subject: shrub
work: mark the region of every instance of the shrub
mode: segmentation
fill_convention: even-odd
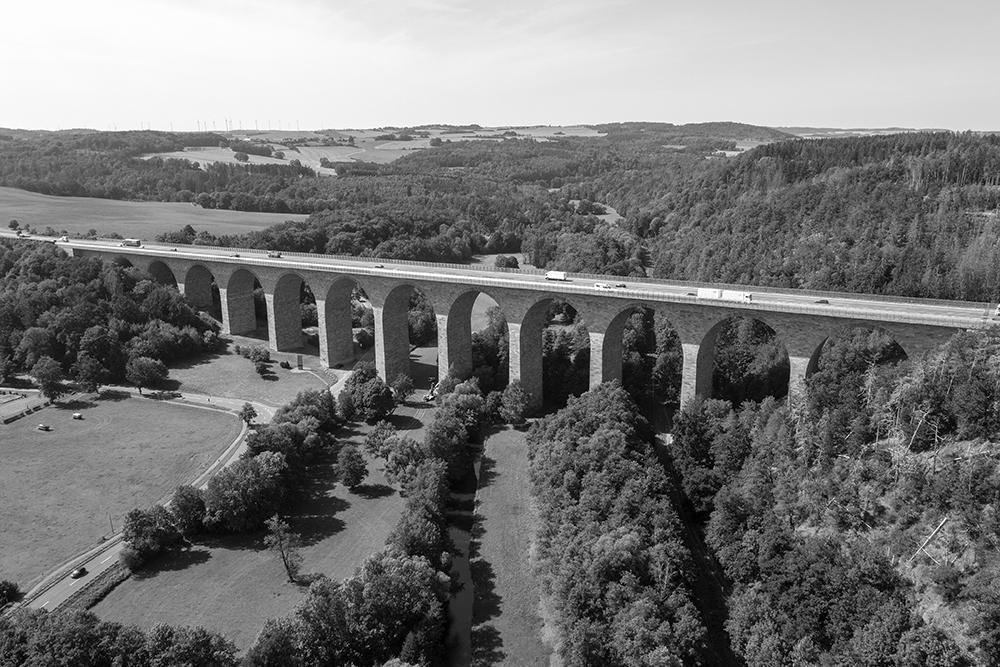
[[[353,489],[362,483],[366,478],[368,474],[367,465],[363,457],[356,447],[348,445],[342,448],[338,456],[338,469],[341,481],[346,486],[350,489]]]
[[[8,580],[2,580],[0,583],[0,607],[18,600],[21,596],[21,590],[17,584]]]
[[[502,406],[500,412],[502,419],[508,423],[515,425],[522,424],[526,421],[526,416],[528,412],[528,394],[524,390],[519,380],[515,380],[509,384],[502,394]]]
[[[284,360],[279,363],[280,367],[284,369],[291,369],[291,364],[286,360]]]

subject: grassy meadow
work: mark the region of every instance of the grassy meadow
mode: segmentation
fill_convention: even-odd
[[[105,391],[100,398],[61,402],[0,428],[0,536],[0,579],[11,579],[26,589],[48,572],[111,534],[109,515],[118,531],[125,514],[133,508],[150,506],[204,471],[233,441],[240,431],[240,422],[234,415]],[[39,422],[51,426],[49,433],[37,430]],[[81,412],[83,420],[72,420],[72,412]]]
[[[265,228],[289,220],[303,220],[308,216],[300,214],[277,214],[205,209],[181,202],[134,202],[78,197],[56,197],[0,186],[0,222],[4,229],[10,220],[16,219],[23,228],[27,223],[40,233],[49,225],[59,232],[83,235],[93,228],[100,235],[117,233],[123,236],[150,239],[161,233],[175,231],[189,224],[198,231],[206,231],[214,235],[237,234]]]

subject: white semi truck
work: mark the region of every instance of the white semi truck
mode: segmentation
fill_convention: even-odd
[[[562,281],[567,281],[567,273],[564,271],[547,271],[545,274],[545,280]]]
[[[735,290],[727,290],[712,288],[697,288],[697,297],[703,299],[707,299],[748,303],[752,302],[752,293]]]

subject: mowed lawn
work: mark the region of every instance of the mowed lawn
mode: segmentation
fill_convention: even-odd
[[[161,623],[202,626],[223,634],[243,652],[251,645],[266,619],[289,616],[308,591],[305,584],[289,584],[280,560],[264,548],[263,532],[252,535],[214,538],[206,537],[185,551],[160,560],[147,571],[122,583],[92,610],[105,620],[133,623],[145,628]],[[390,487],[381,471],[382,461],[368,460],[369,478],[353,493],[335,481],[334,462],[331,457],[315,466],[316,477],[306,500],[288,520],[292,528],[304,538],[302,574],[323,574],[336,581],[352,575],[369,555],[382,549],[388,534],[394,528],[402,512],[404,500]],[[419,440],[425,419],[417,406],[401,409],[393,421]],[[341,438],[360,444],[370,427],[366,425],[341,432]]]
[[[529,557],[535,521],[531,503],[526,440],[524,432],[508,428],[488,437],[481,464],[470,567],[475,588],[471,638],[473,667],[500,666],[533,666],[549,664],[550,651],[542,642],[542,622],[539,616],[540,583],[532,570]]]
[[[279,368],[278,362],[286,358],[295,368],[295,355],[272,352],[271,374],[266,379],[258,375],[252,362],[230,351],[222,354],[202,354],[171,366],[169,370],[170,386],[178,391],[259,402],[274,406],[281,406],[291,401],[300,391],[308,389],[323,389],[334,379],[323,374],[316,359],[313,365],[316,374]],[[252,341],[254,345],[266,347],[268,341]]]
[[[143,398],[104,394],[106,398],[56,404],[0,428],[0,579],[11,579],[27,589],[48,572],[111,534],[109,516],[119,531],[125,514],[134,507],[148,507],[168,495],[178,485],[191,482],[229,446],[240,432],[240,422],[234,415]],[[36,430],[40,422],[52,427],[50,433]],[[84,420],[72,420],[72,412],[81,412]]]
[[[41,194],[0,186],[0,214],[5,229],[9,220],[16,219],[23,228],[27,224],[40,233],[50,226],[60,233],[64,230],[71,235],[83,235],[93,228],[101,236],[112,233],[151,240],[161,233],[176,231],[189,224],[198,231],[206,231],[215,235],[238,234],[266,228],[290,220],[303,220],[308,216],[301,214],[278,214],[207,209],[180,202],[134,202],[78,197],[60,197]]]

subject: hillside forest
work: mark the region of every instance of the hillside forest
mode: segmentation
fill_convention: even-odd
[[[910,359],[878,329],[853,329],[830,341],[800,403],[788,404],[786,355],[771,331],[758,321],[733,317],[720,335],[711,396],[678,407],[669,436],[655,434],[646,417],[679,398],[680,348],[667,320],[638,309],[625,329],[625,382],[586,392],[586,328],[568,304],[556,304],[549,314],[543,371],[548,413],[528,428],[532,492],[539,507],[538,566],[563,665],[923,666],[1000,665],[1000,335],[990,330],[963,332],[924,357]],[[478,253],[506,253],[540,268],[698,281],[994,302],[1000,298],[1000,136],[968,133],[920,133],[802,141],[762,128],[727,123],[692,125],[625,123],[597,126],[604,136],[444,142],[387,164],[336,163],[337,177],[321,177],[294,166],[198,168],[184,161],[137,157],[186,145],[217,145],[224,137],[142,132],[0,138],[0,184],[49,193],[164,201],[249,210],[310,212],[309,218],[240,236],[216,237],[188,228],[161,236],[161,241],[463,263]],[[126,373],[127,359],[101,357],[96,340],[116,339],[128,355],[167,360],[216,341],[212,325],[133,270],[62,259],[54,248],[8,246],[0,259],[0,356],[11,372],[29,370],[45,356],[69,376],[87,356],[100,361],[100,378]],[[452,378],[444,393],[498,395],[508,387],[503,314],[495,311],[474,342],[475,390]],[[747,137],[769,142],[728,158],[721,153]],[[407,443],[394,455],[401,471],[412,462],[419,446]],[[328,607],[355,582],[315,592]],[[275,625],[278,640],[306,641]]]

